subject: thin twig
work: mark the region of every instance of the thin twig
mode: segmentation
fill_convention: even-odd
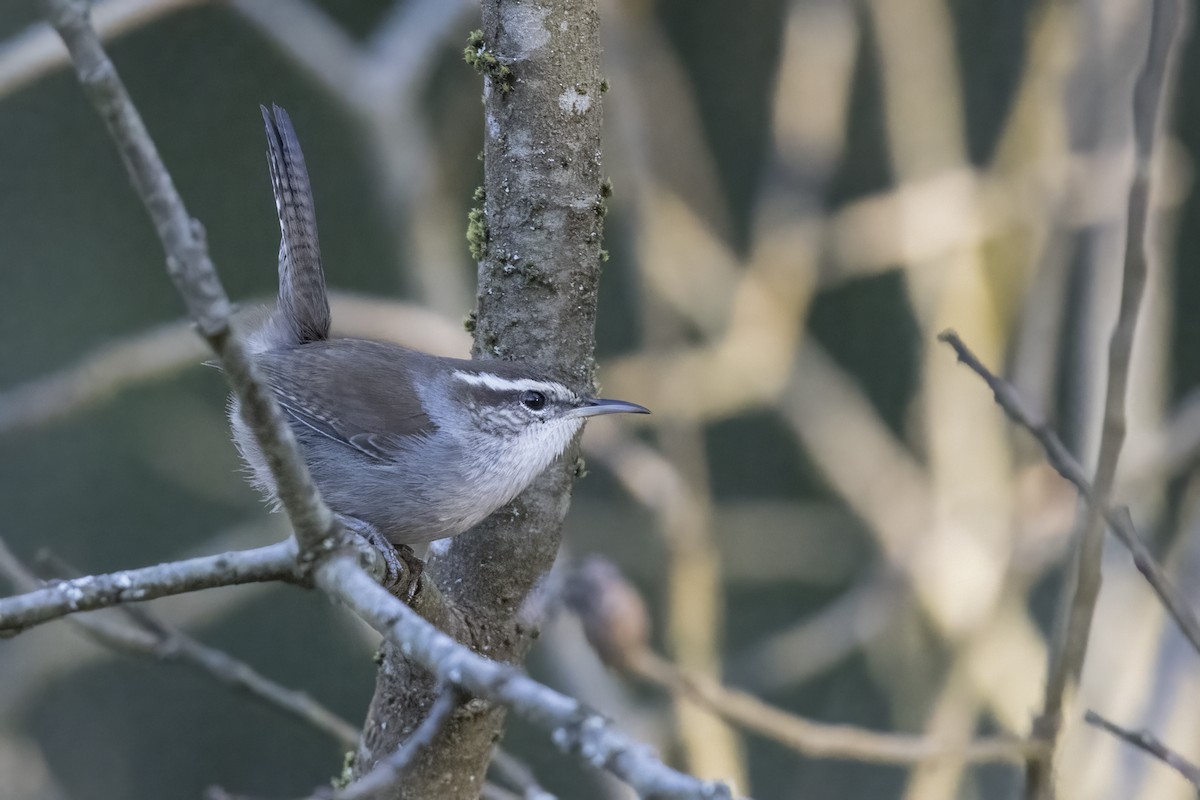
[[[1048,462],[1061,475],[1076,487],[1087,503],[1095,504],[1097,499],[1081,465],[1070,453],[1057,434],[1045,421],[1026,408],[1024,400],[1011,384],[992,373],[970,350],[953,331],[943,331],[938,338],[955,350],[958,360],[982,378],[993,393],[996,402],[1012,421],[1030,432],[1043,448]],[[1130,551],[1135,566],[1144,577],[1195,650],[1200,654],[1200,619],[1171,583],[1164,570],[1146,546],[1132,521],[1128,509],[1122,506],[1102,507],[1103,517],[1119,541]]]
[[[245,346],[229,325],[229,305],[199,231],[187,213],[135,108],[88,20],[86,4],[77,0],[42,0],[48,16],[68,47],[80,81],[109,127],[134,184],[156,226],[168,258],[169,271],[202,334],[221,358],[229,381],[241,401],[244,416],[268,459],[282,502],[292,522],[315,584],[359,615],[394,644],[404,654],[445,682],[504,705],[549,730],[557,745],[615,773],[642,794],[659,798],[729,798],[729,789],[720,783],[703,781],[668,768],[642,744],[615,729],[609,721],[576,701],[532,680],[515,667],[480,656],[436,628],[381,587],[361,566],[358,559],[336,548],[343,536],[340,528],[318,494],[278,408],[254,369]]]
[[[207,556],[57,582],[38,588],[18,584],[26,593],[0,599],[0,634],[12,635],[33,626],[73,613],[211,588],[266,581],[296,582],[300,580],[297,570],[295,541],[290,538],[281,542],[254,549]],[[16,574],[12,564],[20,564],[0,539],[0,571],[10,575]]]
[[[555,796],[544,789],[537,780],[536,776],[528,765],[505,750],[497,747],[494,752],[489,767],[503,782],[517,790],[523,800],[556,800]]]
[[[1132,731],[1119,726],[1092,710],[1088,710],[1085,715],[1086,722],[1109,732],[1126,742],[1148,753],[1174,769],[1200,791],[1200,767],[1168,747],[1147,730]]]
[[[939,759],[957,759],[973,762],[1016,762],[1045,751],[1047,747],[1037,742],[998,737],[962,743],[944,742],[925,736],[877,732],[853,726],[818,722],[784,711],[740,690],[727,687],[703,675],[688,674],[648,649],[643,651],[627,663],[631,671],[643,679],[691,699],[747,730],[781,743],[808,757],[843,759],[882,764],[910,764]]]
[[[343,747],[352,748],[358,743],[359,730],[304,692],[283,686],[261,674],[248,664],[219,649],[208,646],[178,631],[159,624],[159,629],[163,634],[153,649],[144,654],[190,666],[214,679],[221,684],[236,691],[243,692],[269,706],[284,712],[333,738]],[[71,618],[81,623],[90,619],[84,615]],[[130,610],[132,606],[119,606],[123,610]]]
[[[532,680],[514,667],[478,655],[431,624],[385,590],[359,564],[356,557],[334,553],[314,567],[313,579],[321,589],[341,602],[399,647],[405,654],[444,681],[506,706],[548,731],[558,746],[612,772],[643,794],[663,798],[709,799],[730,797],[728,788],[719,783],[703,781],[668,768],[644,745],[616,729],[610,721],[576,701]],[[172,576],[185,575],[187,580],[213,586],[227,584],[231,569],[243,569],[244,556],[266,553],[277,570],[280,560],[290,576],[295,566],[295,544],[290,540],[263,548],[66,581],[0,600],[0,629],[62,616],[67,613],[89,610],[186,591]],[[32,577],[23,580],[20,565],[0,539],[0,570],[15,576],[19,586],[31,587]],[[6,606],[19,612],[5,618]],[[284,579],[278,575],[262,579]]]
[[[442,690],[422,722],[396,751],[376,764],[369,772],[343,789],[318,797],[330,797],[334,800],[365,800],[378,796],[398,785],[408,767],[422,750],[431,746],[460,701],[460,693],[451,685]]]
[[[206,645],[160,619],[141,604],[122,604],[114,607],[136,626],[112,624],[102,615],[73,615],[67,619],[100,644],[135,655],[190,667],[232,690],[242,692],[267,705],[285,713],[334,739],[345,748],[356,747],[359,736],[359,730],[304,692],[288,688],[264,676],[248,664],[224,651]],[[55,571],[67,578],[81,577],[79,572],[52,554],[39,555],[39,561],[50,564]]]
[[[531,679],[515,667],[480,656],[432,626],[376,583],[350,558],[336,554],[315,567],[313,575],[316,584],[393,642],[405,655],[440,678],[488,700],[505,705],[529,721],[550,732],[557,746],[615,774],[641,795],[665,800],[676,798],[691,800],[731,797],[728,787],[718,782],[703,781],[674,770],[662,763],[646,746],[615,728],[611,721],[577,701]]]
[[[1178,42],[1182,10],[1180,0],[1155,0],[1151,10],[1151,27],[1146,59],[1137,79],[1133,96],[1135,170],[1129,191],[1121,301],[1110,341],[1105,407],[1095,476],[1073,568],[1069,603],[1060,610],[1061,623],[1051,650],[1048,681],[1043,708],[1033,727],[1033,736],[1053,745],[1061,728],[1064,699],[1069,685],[1079,681],[1086,657],[1091,627],[1102,581],[1101,568],[1105,527],[1104,518],[1126,434],[1126,404],[1130,367],[1139,312],[1146,283],[1151,160],[1156,141],[1169,63]],[[1054,797],[1051,760],[1036,759],[1027,764],[1026,798]]]
[[[321,499],[296,446],[294,437],[270,391],[261,379],[245,345],[230,326],[231,305],[212,262],[199,224],[190,216],[140,116],[90,22],[87,3],[80,0],[42,0],[45,15],[67,47],[80,84],[108,128],[134,186],[154,224],[167,258],[167,269],[200,333],[219,357],[228,382],[238,398],[243,417],[268,461],[281,505],[286,509],[304,558],[332,549],[345,539],[340,525]]]

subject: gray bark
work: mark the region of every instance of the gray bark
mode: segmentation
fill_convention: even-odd
[[[601,205],[599,20],[595,0],[483,0],[483,46],[510,72],[485,71],[484,79],[486,251],[479,263],[474,355],[478,358],[521,359],[545,364],[547,371],[579,389],[591,386],[602,224]],[[517,619],[521,604],[556,558],[578,450],[574,446],[519,499],[430,559],[427,569],[455,611],[458,624],[448,631],[477,651],[495,659],[521,663],[534,633]],[[491,751],[504,723],[503,709],[470,698],[461,704],[432,746],[423,751],[398,788],[398,798],[478,798]],[[394,650],[386,648],[358,757],[359,773],[394,750],[416,729],[439,692],[430,676]]]

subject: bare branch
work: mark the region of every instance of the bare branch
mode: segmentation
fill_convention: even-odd
[[[474,40],[476,56],[484,52],[484,111],[489,123],[483,139],[484,181],[473,231],[487,251],[478,250],[474,357],[527,360],[562,378],[572,389],[587,387],[592,379],[596,303],[600,271],[602,220],[596,209],[603,192],[600,131],[602,104],[598,4],[593,0],[555,0],[530,6],[488,0],[483,3],[479,37]],[[524,599],[553,564],[558,550],[577,451],[574,446],[513,502],[467,534],[431,551],[428,566],[452,604],[470,614],[470,646],[499,660],[520,663],[531,644],[533,630],[519,616]],[[426,750],[400,793],[405,797],[468,796],[478,791],[506,712],[496,705],[473,716],[454,716],[446,730],[459,746]],[[364,770],[398,745],[400,737],[422,719],[434,697],[433,679],[388,647],[366,723],[358,767]],[[441,261],[422,260],[438,268],[437,278],[426,283],[440,306],[453,299]],[[397,159],[392,168],[411,165],[411,153],[380,151]],[[524,35],[531,25],[547,33],[534,41]],[[534,151],[517,145],[525,140],[542,143]],[[434,208],[426,197],[418,207]],[[434,213],[431,226],[445,217]]]
[[[809,756],[850,759],[880,763],[907,764],[941,758],[977,761],[1021,761],[1043,744],[1009,739],[993,739],[957,744],[920,736],[876,732],[851,726],[812,721],[773,706],[745,692],[725,686],[710,676],[670,662],[650,650],[648,614],[641,596],[612,563],[593,556],[575,569],[564,587],[563,602],[578,615],[587,641],[604,663],[697,703],[727,720]]]
[[[282,499],[318,587],[338,599],[390,639],[399,651],[447,684],[457,685],[485,698],[508,706],[551,731],[556,744],[625,779],[642,794],[664,798],[728,798],[730,790],[721,784],[701,781],[667,768],[641,744],[616,731],[607,720],[573,700],[529,679],[514,667],[479,656],[420,617],[379,585],[351,556],[334,552],[342,531],[318,495],[278,409],[256,374],[246,349],[229,325],[229,305],[196,224],[190,219],[126,91],[89,24],[86,4],[75,0],[43,0],[49,18],[65,41],[81,82],[106,123],[121,152],[133,183],[154,221],[168,258],[168,269],[201,332],[221,358],[229,379],[243,406],[245,416],[268,459]],[[121,581],[105,575],[65,583],[75,589],[65,600],[66,610],[78,610],[81,594],[97,607],[107,599],[144,599],[141,589],[134,589],[135,596],[121,597],[132,585],[128,572]],[[87,593],[75,584],[99,582],[116,585],[119,592]],[[66,613],[44,602],[33,606],[44,614]],[[162,565],[158,570],[167,572],[178,565]],[[31,595],[9,599],[19,603]]]
[[[555,745],[615,774],[644,796],[666,799],[731,798],[729,789],[721,783],[703,781],[668,768],[642,744],[616,729],[609,720],[577,701],[530,679],[517,668],[476,654],[426,622],[384,590],[348,557],[335,555],[316,566],[312,577],[318,586],[343,603],[391,641],[408,657],[444,681],[457,685],[482,698],[505,705],[534,724],[551,732]]]
[[[248,664],[219,649],[208,646],[179,631],[160,625],[155,649],[146,653],[168,662],[173,661],[190,666],[207,675],[228,688],[245,693],[269,706],[284,712],[333,738],[344,748],[354,748],[359,738],[358,729],[304,692],[283,686],[261,674]],[[89,617],[79,616],[71,618],[84,623]],[[134,607],[121,605],[121,610],[130,611]]]
[[[1051,651],[1049,675],[1043,710],[1034,723],[1034,736],[1053,745],[1057,738],[1068,685],[1078,682],[1085,661],[1094,612],[1102,581],[1101,570],[1105,525],[1104,519],[1126,433],[1126,399],[1138,316],[1147,278],[1147,248],[1150,188],[1150,162],[1157,138],[1164,86],[1169,83],[1167,72],[1179,43],[1183,10],[1181,0],[1157,0],[1152,4],[1150,36],[1145,63],[1138,76],[1133,95],[1134,174],[1128,197],[1124,266],[1120,307],[1110,341],[1105,408],[1096,471],[1072,573],[1073,583],[1068,606],[1059,611],[1066,616]],[[1026,798],[1054,797],[1050,760],[1031,760],[1027,766]]]
[[[79,0],[43,0],[44,12],[67,46],[80,84],[108,128],[136,190],[152,220],[167,257],[167,269],[200,332],[220,359],[229,383],[240,401],[243,416],[267,458],[282,506],[286,509],[305,558],[337,546],[343,536],[340,526],[320,497],[273,397],[262,382],[241,338],[234,334],[230,324],[231,306],[210,258],[200,225],[190,217],[119,75],[104,50],[88,18],[88,4]]]
[[[11,635],[25,629],[69,614],[222,586],[267,581],[299,582],[296,542],[290,539],[260,548],[196,558],[58,582],[41,587],[14,580],[26,593],[0,599],[0,633]],[[21,573],[19,562],[0,539],[0,571],[12,577]]]
[[[580,703],[530,679],[514,667],[479,656],[438,629],[379,585],[351,556],[335,554],[314,567],[313,577],[326,594],[335,597],[386,637],[408,656],[445,682],[506,705],[550,732],[557,745],[622,778],[645,795],[688,799],[731,798],[727,788],[720,783],[704,782],[668,768],[643,745],[613,728],[611,722]],[[291,539],[268,547],[135,570],[74,579],[0,601],[0,625],[12,623],[4,617],[5,604],[22,603],[22,607],[51,618],[80,610],[89,610],[189,589],[151,593],[167,583],[162,576],[178,572],[211,582],[215,564],[224,570],[247,554],[265,554],[292,574],[295,564],[295,545]],[[120,632],[103,620],[104,630],[97,633],[91,619],[88,631],[108,638],[107,642],[131,651],[159,651],[168,644],[150,632],[127,627]],[[0,570],[27,589],[36,582],[0,540]],[[204,666],[210,673],[248,689],[257,682],[228,667],[228,657],[223,655],[224,667]],[[421,749],[418,745],[405,753],[401,768]],[[72,607],[62,610],[46,603],[67,603]],[[365,798],[370,792],[350,794],[346,798]],[[93,589],[115,587],[121,591]]]
[[[1119,726],[1092,710],[1088,710],[1085,715],[1086,722],[1109,732],[1132,745],[1148,753],[1174,769],[1200,791],[1200,767],[1168,747],[1147,730],[1132,731]]]
[[[1087,503],[1096,504],[1097,498],[1079,463],[1070,453],[1051,427],[1027,409],[1022,398],[1013,386],[988,370],[953,331],[944,331],[938,338],[954,349],[960,361],[981,377],[991,390],[997,403],[1013,422],[1029,431],[1041,445],[1051,466],[1078,489]],[[1127,507],[1102,507],[1103,517],[1119,541],[1130,551],[1136,568],[1143,575],[1192,646],[1200,654],[1200,619],[1171,583],[1165,571],[1147,548],[1133,523]]]
[[[385,635],[399,651],[447,685],[459,686],[496,703],[504,704],[551,731],[556,744],[623,778],[642,794],[663,798],[729,798],[729,789],[722,784],[702,781],[667,768],[642,745],[614,729],[606,719],[573,700],[529,679],[514,667],[476,654],[425,620],[386,591],[349,555],[334,551],[343,536],[340,527],[320,498],[277,406],[257,375],[244,345],[229,325],[229,303],[211,262],[199,227],[188,215],[126,91],[88,21],[86,4],[77,0],[43,0],[47,15],[68,47],[80,81],[109,128],[135,186],[155,224],[168,258],[168,269],[202,334],[219,356],[244,409],[244,415],[268,459],[283,504],[289,514],[316,584]],[[38,598],[38,591],[5,601],[17,605],[13,618],[19,622],[40,614],[43,618],[123,600],[147,598],[144,588],[134,583],[128,572],[110,576],[92,576],[63,584],[72,590]],[[179,568],[178,564],[155,567],[139,578],[159,578]],[[229,568],[228,559],[200,559],[209,567]],[[88,591],[98,582],[108,591]],[[294,558],[294,542],[283,544]],[[439,714],[425,721],[440,726]]]
[[[910,764],[940,759],[959,759],[972,762],[1017,762],[1046,751],[1047,747],[1039,742],[1000,737],[957,743],[937,740],[927,736],[880,732],[849,725],[830,724],[804,718],[773,706],[748,693],[725,686],[707,676],[685,672],[651,651],[644,650],[628,661],[629,671],[641,678],[701,704],[727,720],[749,731],[771,739],[809,757],[844,759],[883,764]]]
[[[134,625],[95,625],[107,621],[103,614],[70,615],[66,620],[81,629],[83,633],[101,644],[136,655],[191,667],[226,687],[246,694],[309,725],[334,739],[348,749],[357,744],[359,734],[356,728],[304,692],[287,688],[264,676],[248,664],[219,649],[206,645],[160,619],[142,604],[120,604],[114,609],[125,615]],[[81,573],[53,554],[39,553],[38,562],[49,565],[60,576],[70,579],[81,577]]]

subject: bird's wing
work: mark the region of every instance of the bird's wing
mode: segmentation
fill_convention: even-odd
[[[334,339],[256,355],[255,360],[280,404],[295,421],[318,433],[378,460],[396,459],[414,438],[431,435],[437,428],[425,412],[413,384],[413,374],[403,363],[421,356],[393,345],[356,340]]]

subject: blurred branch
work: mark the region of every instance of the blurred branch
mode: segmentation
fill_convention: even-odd
[[[933,497],[927,473],[906,447],[887,427],[852,376],[837,365],[824,348],[811,339],[802,344],[793,364],[791,379],[778,403],[779,412],[822,476],[855,514],[867,522],[886,559],[906,572],[910,570],[916,541],[930,524]]]
[[[119,654],[114,650],[96,647],[80,636],[43,635],[23,639],[19,647],[7,647],[4,681],[0,682],[0,718],[16,719],[37,703],[37,699],[73,677],[103,664],[111,663]],[[259,582],[239,586],[226,591],[193,593],[164,599],[155,611],[173,626],[187,631],[211,625],[284,585],[276,582]],[[252,523],[233,527],[209,537],[200,550],[191,545],[167,560],[189,559],[195,552],[220,552],[251,547],[265,536],[287,535],[286,517],[277,515]],[[359,627],[368,631],[372,641],[366,647],[374,646],[375,634],[363,625]]]
[[[158,326],[125,338],[105,343],[75,364],[0,393],[0,432],[42,425],[85,409],[130,386],[170,374],[186,365],[195,364],[204,354],[205,348],[195,335],[193,326],[184,321]]]
[[[296,542],[290,538],[281,542],[255,549],[201,557],[111,573],[94,575],[53,583],[37,588],[35,584],[16,583],[25,593],[0,599],[0,633],[11,635],[33,626],[70,614],[205,589],[253,582],[274,581],[299,582]],[[19,561],[0,539],[0,571],[17,581],[22,572]]]
[[[1013,195],[1011,204],[1032,216],[1025,231],[1008,239],[1012,265],[1029,276],[1019,288],[1021,300],[1015,311],[1014,339],[1008,347],[1012,381],[1026,396],[1042,407],[1051,407],[1056,394],[1056,371],[1071,359],[1067,295],[1075,256],[1090,251],[1098,230],[1109,230],[1125,215],[1124,188],[1128,176],[1124,149],[1108,146],[1102,133],[1109,105],[1103,89],[1109,85],[1094,62],[1106,62],[1103,43],[1085,19],[1095,2],[1042,2],[1032,16],[1023,77],[992,160],[991,171],[999,175],[1025,169],[1034,164],[1062,162],[1057,171],[1047,171],[1041,184],[1028,186],[1023,196]]]
[[[703,705],[747,730],[777,741],[804,755],[819,758],[838,758],[872,763],[907,764],[946,758],[955,758],[978,763],[1021,761],[1048,749],[1042,743],[1006,738],[983,739],[961,744],[937,741],[928,737],[877,732],[852,726],[821,723],[786,712],[747,693],[725,686],[703,675],[687,673],[649,650],[644,650],[629,660],[628,668],[635,675]]]
[[[905,178],[922,177],[948,165],[956,166],[968,164],[960,71],[956,68],[953,21],[948,6],[940,0],[919,0],[903,4],[882,0],[871,0],[865,5],[870,15],[880,65],[879,72],[883,85],[882,99],[888,146],[894,168]],[[911,46],[920,41],[920,47]]]
[[[524,800],[519,795],[493,783],[489,782],[484,782],[480,796],[481,800]]]
[[[368,49],[373,53],[376,69],[385,73],[381,78],[384,83],[379,93],[384,96],[398,94],[415,97],[417,88],[433,71],[437,64],[436,51],[445,45],[445,36],[467,17],[475,13],[476,5],[470,0],[407,0],[395,4],[376,26],[367,43]]]
[[[415,614],[367,576],[353,561],[341,555],[328,559],[313,572],[317,585],[374,627],[412,659],[444,681],[462,687],[477,696],[508,707],[539,727],[551,731],[553,740],[560,749],[578,755],[618,776],[642,795],[667,799],[730,798],[729,789],[720,783],[701,781],[668,768],[644,746],[616,729],[609,720],[574,700],[530,679],[514,666],[488,659],[463,646]]]
[[[901,577],[885,567],[872,570],[864,579],[814,614],[765,638],[730,659],[729,672],[746,682],[753,681],[753,688],[764,692],[797,686],[823,673],[847,658],[864,644],[887,630],[896,608],[906,601],[909,591]]]
[[[647,250],[658,251],[660,235],[676,247],[689,247],[689,237],[677,235],[670,226],[664,227],[662,196],[687,198],[687,208],[700,218],[700,228],[719,242],[728,238],[731,225],[728,201],[720,183],[715,156],[705,138],[698,100],[699,93],[660,19],[635,2],[608,3],[603,38],[606,71],[615,90],[605,100],[612,105],[614,161],[622,194],[629,185],[630,222],[639,252],[635,267],[669,301],[671,291],[688,291],[684,286],[654,281],[656,271],[667,265],[655,258],[647,258]],[[690,261],[687,251],[669,248],[662,253],[673,261]],[[709,259],[702,257],[695,266],[702,270]],[[688,313],[683,306],[675,310]]]
[[[1013,739],[992,739],[956,745],[925,737],[874,732],[852,726],[834,725],[812,721],[779,709],[743,691],[727,687],[710,676],[684,669],[653,652],[649,647],[649,620],[643,599],[615,565],[596,556],[581,563],[568,578],[562,599],[579,617],[590,645],[605,664],[692,700],[745,729],[778,741],[804,755],[906,765],[945,757],[977,761],[1021,761],[1045,745]]]
[[[245,346],[230,325],[230,305],[209,257],[199,227],[188,215],[129,96],[90,25],[86,4],[77,0],[43,0],[46,13],[70,50],[79,80],[111,132],[135,186],[153,220],[168,257],[168,270],[200,331],[221,358],[227,376],[243,406],[243,415],[268,459],[282,505],[291,519],[300,551],[292,562],[306,570],[315,585],[340,601],[379,631],[402,653],[445,685],[459,686],[512,709],[553,732],[556,744],[610,770],[643,794],[666,798],[729,798],[728,789],[720,784],[703,782],[667,768],[642,745],[614,729],[608,721],[573,700],[531,680],[514,667],[479,656],[428,622],[378,584],[360,565],[357,557],[340,548],[346,535],[322,501],[297,450],[294,439],[264,383],[259,378]],[[80,598],[97,578],[91,576],[64,583],[74,589],[65,598],[69,610],[78,610]],[[142,599],[146,593],[126,572],[117,583],[117,599]],[[212,566],[228,571],[230,564],[218,557]],[[150,572],[169,573],[175,565],[161,565]],[[296,545],[290,540],[280,545],[290,550]],[[21,596],[4,602],[21,604]]]
[[[522,800],[556,800],[555,796],[546,791],[538,782],[536,776],[527,764],[518,759],[502,748],[497,747],[490,763],[491,771],[495,772],[497,778],[518,791]]]
[[[1070,453],[1051,427],[1025,408],[1024,402],[1013,386],[989,371],[953,331],[944,331],[938,338],[954,349],[960,361],[983,379],[993,393],[996,402],[1013,422],[1029,431],[1044,449],[1048,461],[1060,475],[1075,486],[1088,504],[1098,504],[1099,500],[1079,463]],[[1100,513],[1117,538],[1131,553],[1136,567],[1150,585],[1193,648],[1200,654],[1200,620],[1171,584],[1166,572],[1149,551],[1133,524],[1128,509],[1122,507],[1100,506]]]
[[[39,22],[0,45],[0,96],[8,95],[69,63],[69,56],[60,39],[47,24]],[[96,30],[101,39],[108,40],[183,8],[205,4],[212,0],[107,0],[95,4],[92,14]]]
[[[106,342],[70,366],[39,377],[24,384],[0,390],[0,434],[17,429],[47,424],[70,414],[80,412],[129,387],[169,375],[196,364],[203,357],[204,347],[196,338],[193,324],[183,320],[157,326],[130,336]],[[336,335],[387,339],[438,355],[462,356],[469,345],[461,325],[427,309],[403,301],[382,300],[335,292],[330,297]]]
[[[115,610],[126,615],[133,625],[110,624],[104,613],[72,615],[66,621],[100,644],[131,654],[191,667],[233,690],[243,692],[267,705],[282,711],[337,740],[343,747],[352,748],[357,744],[359,734],[356,728],[304,692],[287,688],[262,675],[248,664],[223,651],[204,644],[162,621],[141,604],[119,604]],[[81,573],[49,552],[42,552],[37,559],[66,579],[82,577]],[[20,581],[27,586],[33,576],[26,572]]]
[[[432,70],[434,51],[442,46],[445,33],[470,9],[471,4],[464,0],[412,0],[396,4],[375,29],[367,46],[361,46],[316,4],[306,0],[233,0],[232,7],[329,94],[367,123],[381,116],[381,106],[409,106],[415,98],[415,90]]]
[[[660,707],[647,705],[629,683],[596,659],[594,650],[587,640],[578,620],[572,615],[554,612],[553,605],[541,626],[541,667],[545,672],[546,682],[591,707],[601,709],[624,728],[659,752],[671,752],[675,744],[671,728]],[[586,784],[572,785],[582,794],[585,788],[604,800],[627,800],[632,796],[628,788],[607,773],[594,773],[584,772]],[[555,606],[561,598],[555,597]]]
[[[67,46],[78,80],[98,114],[103,119],[161,241],[167,259],[167,269],[200,333],[220,359],[226,378],[239,400],[243,418],[262,450],[270,468],[281,506],[287,510],[303,558],[329,550],[341,543],[346,534],[318,494],[275,399],[261,379],[244,343],[231,327],[231,305],[210,258],[202,227],[190,216],[140,116],[90,22],[87,3],[77,0],[42,0],[45,15]]]
[[[652,288],[674,286],[666,300],[677,313],[691,314],[691,322],[705,329],[713,328],[712,301],[699,295],[695,287],[717,285],[725,327],[700,345],[632,354],[614,360],[605,368],[605,384],[618,394],[627,387],[658,392],[646,402],[673,409],[681,416],[710,423],[776,400],[784,383],[775,366],[781,347],[801,337],[788,323],[801,318],[807,295],[797,296],[796,283],[806,281],[812,249],[823,236],[834,268],[820,275],[823,288],[851,279],[896,269],[897,264],[919,264],[943,258],[957,251],[1011,239],[1042,220],[1045,212],[1028,204],[1027,197],[1066,170],[1086,172],[1108,185],[1115,181],[1124,162],[1119,153],[1103,152],[1089,156],[1041,160],[1007,174],[982,173],[966,166],[900,182],[892,188],[847,203],[827,218],[803,215],[789,231],[777,232],[773,243],[791,256],[790,288],[777,281],[763,284],[764,275],[738,269],[736,260],[703,228],[701,219],[653,193],[656,218],[666,230],[684,225],[686,233],[647,252],[657,258],[647,278]],[[1071,208],[1063,224],[1073,229],[1113,218],[1119,207],[1101,197]],[[681,262],[687,274],[677,275],[666,265],[670,253],[686,253]],[[1183,195],[1156,195],[1157,208],[1177,206]],[[1167,154],[1157,153],[1159,175],[1183,168],[1165,160]],[[974,197],[983,210],[967,218],[963,198]],[[777,311],[756,293],[764,288]],[[793,260],[801,259],[800,276]]]
[[[1156,432],[1150,442],[1137,447],[1138,442],[1131,442],[1128,455],[1122,461],[1122,469],[1118,477],[1122,485],[1126,484],[1163,483],[1177,476],[1200,458],[1200,390],[1193,390],[1180,400],[1172,416],[1166,422],[1162,430]]]
[[[900,553],[920,607],[946,645],[951,662],[963,659],[980,638],[1000,639],[992,625],[1009,571],[1012,547],[1010,454],[999,422],[990,420],[986,401],[929,354],[933,339],[925,333],[956,322],[975,332],[989,353],[999,350],[1004,325],[994,277],[1019,275],[1006,264],[991,263],[990,241],[984,235],[990,210],[971,165],[963,74],[959,64],[954,12],[949,0],[914,0],[900,4],[884,0],[865,2],[877,60],[870,68],[880,84],[887,163],[900,184],[949,176],[924,205],[901,203],[898,216],[901,235],[916,241],[940,238],[932,230],[958,231],[951,247],[925,250],[924,258],[904,260],[903,289],[917,327],[915,349],[921,380],[910,423],[916,423],[915,449],[920,452],[925,503],[920,511],[924,521],[910,547]],[[975,729],[962,721],[978,713],[977,696],[1000,708],[1013,700],[977,679],[960,691],[941,692],[944,703],[933,714],[923,713],[926,736],[954,741],[962,730]],[[941,800],[961,796],[964,760],[951,758],[909,773],[905,796]],[[893,692],[894,707],[902,714],[915,712],[905,694]],[[942,659],[917,652],[927,671]],[[1025,675],[1032,666],[1014,658],[1012,669]],[[967,431],[974,435],[972,448],[961,447]]]
[[[728,798],[728,790],[719,784],[701,782],[667,768],[642,745],[614,729],[609,721],[573,700],[531,680],[515,668],[475,654],[417,615],[424,592],[417,599],[418,609],[410,609],[377,584],[351,557],[334,554],[314,566],[313,579],[326,593],[340,601],[442,680],[514,709],[535,724],[553,731],[555,743],[565,750],[583,755],[591,762],[605,767],[646,794],[671,798]],[[0,600],[0,630],[10,628],[40,613],[39,621],[71,613],[152,598],[169,581],[163,578],[177,573],[211,581],[214,575],[245,567],[246,555],[271,554],[277,563],[281,554],[291,575],[296,563],[295,544],[290,540],[260,549],[104,575],[91,575],[34,590],[35,582],[0,540],[0,568],[29,592]],[[134,644],[140,648],[149,644],[149,638]],[[259,579],[284,579],[279,575]],[[38,602],[48,594],[50,602]],[[129,645],[130,637],[121,637]]]
[[[870,533],[889,564],[905,579],[908,591],[880,610],[888,626],[914,601],[948,640],[971,648],[1006,649],[1024,665],[1028,647],[1004,640],[1005,630],[982,618],[971,632],[944,630],[944,620],[959,614],[964,603],[958,592],[933,592],[929,586],[938,576],[929,571],[939,563],[924,554],[940,503],[927,468],[914,457],[907,445],[890,430],[854,378],[838,365],[821,346],[810,338],[803,343],[793,362],[791,379],[776,408],[828,485],[855,514],[869,525]],[[1028,706],[1040,693],[1040,681],[1025,669],[1011,670],[1014,676],[1024,678],[1026,689],[1017,693],[986,676],[986,662],[972,659],[972,684],[975,691],[986,698],[995,718],[1011,730],[1025,722]],[[967,574],[960,562],[953,571],[956,576]],[[1043,662],[1040,651],[1035,651],[1037,664]],[[961,592],[971,588],[965,584],[958,587]],[[987,613],[994,617],[994,605]]]
[[[470,296],[464,270],[453,268],[462,261],[461,233],[451,205],[444,201],[445,193],[438,184],[434,143],[418,107],[420,91],[437,63],[432,54],[443,45],[448,32],[473,8],[468,0],[412,0],[394,5],[364,47],[353,40],[316,5],[308,0],[235,0],[233,8],[353,115],[369,134],[367,140],[378,166],[379,191],[395,232],[392,242],[406,278],[415,279],[417,292],[427,304],[443,313],[458,315]],[[457,250],[449,243],[459,241]]]
[[[1089,709],[1084,716],[1087,723],[1107,731],[1122,740],[1150,754],[1175,770],[1198,790],[1200,790],[1200,767],[1168,747],[1147,730],[1134,731],[1126,729],[1106,719],[1096,712]]]
[[[231,7],[270,41],[274,43],[331,97],[338,99],[359,111],[365,103],[363,82],[359,79],[366,66],[367,56],[350,36],[315,4],[306,0],[233,0]]]
[[[667,553],[664,607],[665,635],[672,657],[687,669],[707,675],[720,675],[724,595],[723,564],[714,539],[712,502],[708,494],[707,460],[698,428],[691,424],[659,424],[659,438],[667,454],[609,426],[589,437],[585,453],[598,456],[630,495],[652,512]],[[736,787],[745,788],[747,779],[742,749],[735,733],[718,718],[692,704],[675,704],[676,733],[691,771],[726,778]]]
[[[724,567],[715,542],[712,501],[703,426],[696,422],[659,422],[657,436],[664,461],[678,470],[681,485],[689,488],[690,503],[682,505],[682,513],[671,516],[654,509],[667,551],[665,583],[665,635],[669,654],[682,666],[703,675],[718,676],[722,671],[722,645],[725,622],[725,590]],[[678,735],[689,771],[703,776],[724,778],[738,791],[749,790],[744,750],[737,734],[722,719],[694,706],[676,703],[675,712]]]

